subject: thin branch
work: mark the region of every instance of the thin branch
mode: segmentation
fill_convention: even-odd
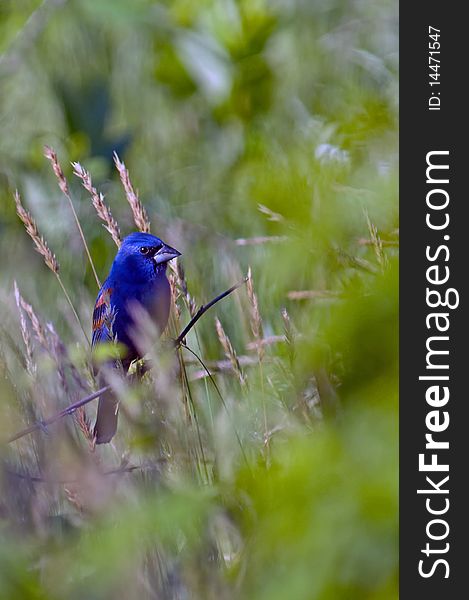
[[[27,474],[28,473],[22,473],[6,467],[6,471],[9,475],[35,483],[46,483],[51,484],[64,485],[80,483],[80,480],[76,479],[72,480],[65,480],[46,478],[40,476]],[[101,475],[106,476],[132,472],[136,470],[141,470],[155,468],[154,466],[134,465],[129,465],[131,466],[120,467],[110,470],[102,472]]]
[[[243,285],[248,281],[246,276],[243,280],[234,285],[224,292],[219,295],[207,304],[200,307],[197,312],[184,329],[174,341],[176,348],[180,346],[182,342],[190,330],[195,324],[203,315],[206,312],[214,305],[237,289]]]
[[[50,417],[44,420],[35,422],[35,423],[12,436],[6,442],[10,443],[19,439],[37,430],[44,429],[58,420],[66,416],[74,413],[79,408],[96,399],[111,388],[111,385],[106,385],[97,391],[74,403]]]

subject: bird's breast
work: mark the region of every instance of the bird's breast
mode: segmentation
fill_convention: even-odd
[[[163,332],[167,325],[170,309],[170,296],[171,298],[170,286],[166,276],[164,276],[157,279],[153,284],[143,291],[140,299],[138,300],[156,323],[158,327],[160,334]]]
[[[116,315],[114,323],[114,333],[119,341],[128,347],[131,355],[136,358],[142,355],[142,351],[137,349],[139,345],[135,337],[139,335],[136,317],[142,307],[155,323],[160,334],[165,330],[168,321],[170,309],[170,286],[166,276],[161,276],[152,281],[142,284],[131,284],[119,283],[114,286],[113,302]]]

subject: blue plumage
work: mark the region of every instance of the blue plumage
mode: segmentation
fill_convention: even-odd
[[[136,232],[125,238],[115,258],[110,272],[97,297],[93,314],[93,328],[92,345],[110,341],[114,338],[125,347],[125,357],[121,360],[126,371],[132,361],[141,357],[133,335],[134,325],[133,316],[133,307],[142,306],[150,315],[157,325],[160,333],[166,328],[170,307],[170,287],[166,275],[167,262],[180,255],[178,251],[164,243],[160,238],[147,233]],[[99,399],[97,418],[95,427],[96,443],[109,442],[115,433],[117,425],[117,402],[111,393],[106,393]]]

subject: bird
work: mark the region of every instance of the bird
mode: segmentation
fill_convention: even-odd
[[[98,293],[95,304],[92,321],[92,349],[101,344],[117,341],[123,349],[123,355],[120,360],[123,370],[127,372],[132,361],[142,358],[141,351],[135,343],[135,327],[134,316],[136,307],[143,307],[155,323],[160,334],[165,330],[168,321],[170,309],[170,285],[166,275],[167,263],[182,254],[152,234],[141,232],[135,232],[125,237],[114,259],[108,276]],[[109,443],[117,431],[118,411],[118,402],[112,390],[107,390],[99,399],[94,434],[96,444]]]

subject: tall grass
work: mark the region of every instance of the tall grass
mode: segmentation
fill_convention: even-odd
[[[0,250],[2,254],[0,346],[0,598],[169,598],[342,599],[397,598],[397,272],[399,238],[397,208],[396,15],[393,3],[247,2],[143,2],[97,0],[80,3],[10,3],[0,24],[0,76],[6,84],[0,106],[6,117],[0,123]],[[147,316],[140,314],[138,334],[153,351],[127,376],[111,371],[108,378],[120,402],[119,429],[111,445],[95,446],[92,432],[98,387],[92,362],[104,362],[115,349],[103,348],[92,358],[88,340],[97,284],[104,280],[123,237],[134,230],[148,231],[152,231],[184,253],[168,271],[172,298],[171,320],[161,340]],[[205,304],[246,275],[246,283],[202,315],[177,349],[172,342]],[[77,411],[66,408],[84,401]]]

